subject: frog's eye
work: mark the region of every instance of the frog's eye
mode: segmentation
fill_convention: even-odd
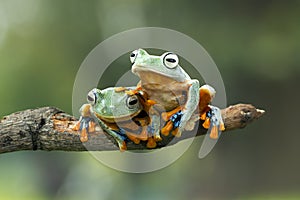
[[[177,55],[173,53],[166,53],[163,59],[164,65],[169,68],[171,68],[171,69],[176,67],[178,64],[179,60]]]
[[[134,50],[130,55],[130,59],[131,63],[134,63],[136,58],[138,54],[138,50]]]
[[[126,104],[129,109],[133,109],[138,107],[139,106],[138,102],[139,103],[138,99],[136,95],[132,95],[134,96],[129,96],[127,99]]]
[[[96,102],[96,96],[93,90],[89,92],[87,96],[87,99],[88,103],[92,104],[93,106]]]

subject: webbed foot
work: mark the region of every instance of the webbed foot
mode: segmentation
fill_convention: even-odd
[[[173,128],[173,124],[172,121],[168,121],[165,126],[161,129],[161,134],[165,136],[168,136],[170,132],[171,132]]]
[[[209,106],[211,110],[208,112],[207,113],[207,117],[204,122],[203,125],[203,127],[209,129],[210,133],[210,138],[213,139],[218,139],[219,135],[220,137],[221,132],[225,130],[225,128],[223,120],[221,114],[221,110],[218,108],[214,106]]]
[[[79,120],[72,129],[72,130],[81,132],[80,133],[80,138],[81,142],[87,142],[88,140],[88,133],[95,132],[95,127],[96,125],[94,120],[91,115],[90,110],[90,104],[85,104],[80,108],[80,112],[81,116]]]
[[[158,145],[157,144],[154,138],[153,137],[149,137],[151,138],[148,138],[147,144],[147,148],[154,148]]]
[[[80,138],[81,142],[87,142],[88,140],[88,133],[96,132],[95,131],[95,127],[96,125],[93,119],[94,118],[88,117],[80,117],[79,121],[78,121],[72,129],[72,130],[81,132],[80,133]]]
[[[126,150],[127,150],[127,146],[126,141],[128,138],[126,134],[125,136],[125,130],[121,129],[118,131],[107,129],[105,129],[107,133],[111,135],[115,139],[118,144],[119,148],[120,151],[123,152]]]
[[[81,130],[80,135],[80,141],[83,142],[87,142],[88,140],[88,136],[87,131],[88,130],[85,129]]]
[[[179,110],[176,109],[177,112],[170,117],[169,118],[169,122],[168,120],[166,124],[161,130],[161,134],[168,136],[170,132],[175,136],[178,137],[182,136],[181,135],[182,130],[181,132],[179,125],[180,127],[181,119],[183,114],[181,110],[177,111]]]

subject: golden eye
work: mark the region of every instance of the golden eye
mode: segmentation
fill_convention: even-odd
[[[134,50],[130,55],[130,59],[131,63],[134,63],[136,58],[138,54],[138,50]]]
[[[179,60],[177,55],[173,53],[169,52],[171,53],[166,53],[163,60],[165,66],[171,69],[176,67],[178,64]]]

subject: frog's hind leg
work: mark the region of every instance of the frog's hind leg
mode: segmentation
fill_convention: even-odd
[[[214,106],[210,106],[211,110],[207,113],[207,117],[209,117],[210,124],[206,135],[200,148],[198,156],[200,158],[204,158],[212,149],[217,142],[219,137],[223,130],[225,130],[224,124],[222,118],[220,109]]]
[[[100,126],[106,133],[110,135],[115,139],[118,144],[120,151],[124,151],[127,150],[126,139],[127,139],[125,131],[122,129],[118,130],[120,131],[110,129],[109,127],[100,120],[98,120]]]
[[[168,112],[163,112],[161,115],[161,116],[164,121],[168,121],[173,115],[177,113],[183,109],[181,106],[178,106],[178,107]]]

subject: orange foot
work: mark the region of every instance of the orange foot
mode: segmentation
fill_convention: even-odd
[[[80,125],[81,125],[80,121],[77,121],[72,129],[73,131],[77,131],[80,130]]]
[[[210,126],[210,118],[205,118],[205,120],[203,124],[201,125],[206,129],[208,129]]]
[[[88,132],[91,133],[95,132],[96,123],[92,120],[89,122]]]
[[[168,121],[166,125],[161,129],[161,134],[165,135],[163,136],[168,136],[170,132],[173,128],[173,124],[172,121]]]
[[[119,148],[121,152],[123,152],[127,150],[127,146],[125,141],[122,141],[122,143],[119,143]]]
[[[158,145],[157,144],[154,138],[152,137],[151,136],[148,140],[147,144],[147,148],[154,148]]]
[[[81,130],[80,138],[81,142],[87,142],[88,140],[88,136],[87,131],[85,128]]]
[[[176,137],[181,137],[181,131],[180,133],[179,128],[175,128],[177,129],[172,130],[172,135],[174,135]]]
[[[136,144],[139,144],[140,143],[140,139],[137,138],[136,134],[130,133],[131,132],[126,132],[126,136],[132,141]]]
[[[219,130],[224,131],[225,130],[225,126],[224,123],[221,123],[219,127]]]
[[[218,131],[218,127],[217,126],[213,126],[211,130],[210,137],[212,139],[218,139],[219,136]]]

